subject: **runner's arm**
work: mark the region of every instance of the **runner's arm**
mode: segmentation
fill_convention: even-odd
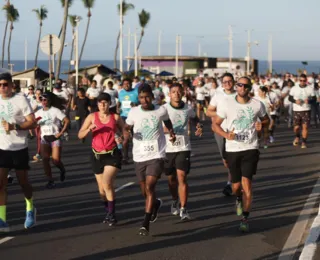
[[[207,109],[206,116],[209,117],[215,117],[217,115],[216,112],[216,107],[211,105],[209,105]]]
[[[270,123],[270,119],[268,115],[266,113],[264,117],[259,118],[260,120],[262,125],[265,126],[269,126]]]
[[[223,124],[224,118],[222,118],[218,116],[217,116],[213,118],[212,123],[212,130],[217,134],[221,136],[226,139],[228,139],[229,136],[227,132],[225,132],[221,127],[222,122]]]
[[[296,103],[296,101],[293,96],[289,95],[289,96],[288,100],[293,103]]]
[[[35,119],[34,114],[29,114],[31,115],[27,115],[25,118],[26,121],[21,124],[9,124],[9,129],[12,130],[24,130],[35,129],[37,126],[37,121]]]
[[[126,125],[122,118],[118,115],[115,115],[115,118],[117,122],[117,126],[119,130],[122,134],[124,138],[129,138],[130,134],[129,136],[129,132],[126,128]]]
[[[70,121],[68,117],[64,117],[63,121],[62,119],[63,125],[63,127],[61,131],[55,136],[58,138],[60,138],[66,131],[67,130],[70,123]]]
[[[96,126],[92,123],[93,117],[93,115],[91,114],[87,116],[78,134],[78,138],[81,139],[85,138],[91,130],[92,131],[95,127]]]

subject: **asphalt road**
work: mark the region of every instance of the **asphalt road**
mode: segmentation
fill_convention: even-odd
[[[250,233],[243,235],[238,232],[239,219],[235,214],[233,197],[224,197],[221,192],[226,182],[226,172],[222,165],[215,143],[207,126],[207,130],[202,138],[193,138],[193,145],[192,170],[189,177],[190,197],[188,208],[192,218],[191,222],[181,223],[179,217],[170,216],[170,198],[165,177],[164,175],[157,186],[157,194],[164,202],[158,221],[152,224],[149,237],[141,237],[137,235],[144,213],[144,202],[139,189],[132,164],[124,167],[117,177],[116,186],[119,187],[130,182],[135,182],[135,184],[117,192],[117,214],[119,222],[117,226],[111,228],[103,224],[104,210],[100,203],[94,176],[90,171],[89,152],[89,144],[83,145],[75,139],[74,132],[64,147],[63,158],[67,171],[67,182],[58,183],[58,172],[55,168],[57,187],[53,190],[47,190],[41,163],[32,164],[30,179],[34,188],[34,198],[38,213],[38,222],[36,227],[27,231],[23,230],[25,211],[24,200],[17,182],[9,187],[8,221],[12,229],[11,233],[0,236],[0,240],[9,236],[13,238],[0,245],[0,259],[130,259],[184,259],[188,260],[205,259],[277,259],[283,248],[319,175],[320,134],[318,129],[312,130],[309,140],[309,148],[304,150],[292,146],[293,135],[291,131],[281,126],[276,133],[276,143],[266,150],[261,150],[261,158],[258,171],[254,181],[254,202],[250,220]],[[34,154],[34,140],[30,144],[30,154]],[[304,244],[301,239],[299,249]]]

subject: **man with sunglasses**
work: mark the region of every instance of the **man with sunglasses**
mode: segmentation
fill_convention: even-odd
[[[316,101],[316,95],[313,86],[307,85],[307,76],[304,74],[300,74],[300,84],[295,86],[290,89],[289,97],[289,101],[293,102],[293,114],[294,132],[296,136],[293,142],[293,146],[298,146],[300,141],[300,132],[302,127],[302,137],[301,148],[305,149],[308,146],[306,145],[308,134],[308,130],[310,122],[311,110],[311,104]]]
[[[213,123],[213,128],[216,133],[226,139],[226,158],[231,175],[233,193],[237,196],[236,203],[236,211],[238,216],[243,216],[240,224],[240,231],[245,232],[249,231],[248,219],[251,208],[252,200],[252,177],[256,174],[259,157],[259,146],[258,135],[262,129],[262,125],[269,125],[269,119],[265,107],[262,102],[252,98],[249,95],[252,87],[250,78],[246,77],[241,77],[236,85],[237,87],[237,94],[234,98],[226,100],[217,107],[217,114]],[[221,126],[224,121],[225,126],[224,130]]]
[[[26,205],[26,219],[24,225],[26,229],[30,228],[35,225],[36,219],[36,210],[33,205],[33,194],[32,187],[28,180],[29,161],[28,148],[28,140],[27,138],[29,129],[34,129],[37,125],[30,105],[25,96],[19,95],[12,93],[13,85],[11,73],[2,73],[0,76],[0,118],[1,122],[0,127],[0,232],[5,232],[10,231],[6,219],[7,189],[6,191],[7,181],[7,176],[10,169],[15,169],[17,178],[25,197]]]
[[[232,74],[230,73],[225,73],[222,77],[222,84],[223,88],[221,91],[217,91],[210,101],[206,115],[212,119],[212,123],[214,122],[218,105],[224,102],[229,99],[234,99],[236,92],[234,88],[234,78]],[[229,168],[226,160],[225,151],[225,145],[226,139],[216,133],[215,134],[215,139],[218,146],[219,151],[223,161],[224,167]],[[228,181],[226,185],[223,190],[223,194],[226,196],[231,196],[232,194],[231,177],[230,173],[228,168]],[[224,130],[226,126],[224,122],[222,126]],[[214,131],[213,127],[212,130]]]

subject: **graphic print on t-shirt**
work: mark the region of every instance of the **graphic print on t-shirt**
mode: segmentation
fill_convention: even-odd
[[[148,118],[144,118],[141,123],[141,134],[142,140],[151,140],[156,132],[158,131],[159,125],[159,121],[156,116],[153,116],[152,114],[150,121]]]
[[[246,110],[242,109],[240,109],[237,113],[237,119],[235,119],[232,123],[233,126],[235,130],[235,140],[241,142],[246,142],[250,141],[252,135],[250,129],[254,121],[254,111],[252,107],[247,107]]]
[[[172,120],[173,127],[176,134],[184,134],[186,126],[187,126],[188,122],[189,121],[184,119],[189,117],[187,116],[188,112],[189,111],[184,110],[179,113],[178,112]]]
[[[13,118],[14,114],[14,109],[11,103],[9,102],[8,101],[5,108],[5,105],[1,105],[0,110],[1,111],[0,114],[0,119],[1,121],[4,120],[7,122],[11,123],[11,119]]]

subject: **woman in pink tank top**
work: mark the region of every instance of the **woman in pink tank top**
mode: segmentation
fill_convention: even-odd
[[[107,214],[103,222],[107,223],[111,226],[115,225],[117,222],[115,214],[115,201],[114,180],[117,172],[121,167],[121,159],[122,161],[121,151],[117,148],[117,144],[115,138],[118,131],[120,136],[122,135],[127,136],[128,134],[124,127],[124,123],[120,116],[114,113],[110,113],[109,109],[111,102],[111,98],[109,94],[105,93],[102,93],[97,97],[98,111],[87,116],[78,134],[79,139],[83,139],[92,131],[92,154],[91,152],[92,169],[96,177],[100,195],[104,205]]]

